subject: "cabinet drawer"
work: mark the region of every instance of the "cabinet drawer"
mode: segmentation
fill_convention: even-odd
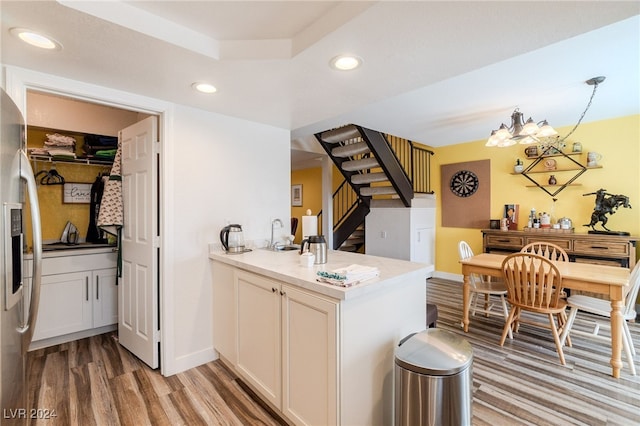
[[[614,266],[618,267],[622,266],[620,260],[605,259],[597,258],[589,258],[575,257],[574,260],[577,263],[584,263],[602,265],[610,266]]]
[[[567,252],[572,251],[572,240],[567,238],[563,238],[551,237],[542,233],[541,235],[532,236],[525,239],[527,244],[535,242],[545,242],[552,243],[562,248]]]
[[[576,253],[586,254],[601,257],[628,257],[630,252],[629,249],[629,244],[624,242],[614,242],[602,240],[591,240],[587,241],[579,240],[574,240],[574,247],[573,251]]]
[[[514,235],[486,235],[486,247],[499,247],[510,248],[516,251],[520,250],[524,244],[524,239],[522,236]]]

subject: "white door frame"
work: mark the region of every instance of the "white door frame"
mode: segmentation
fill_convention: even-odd
[[[28,90],[45,92],[88,102],[150,114],[158,115],[160,119],[159,135],[161,155],[160,194],[160,269],[159,273],[160,287],[159,291],[160,305],[161,375],[170,376],[176,372],[174,332],[174,305],[168,278],[173,276],[173,264],[168,260],[174,258],[173,237],[168,231],[168,224],[174,221],[172,210],[165,207],[172,205],[173,182],[165,177],[173,175],[173,165],[170,161],[173,156],[173,144],[168,142],[173,135],[172,126],[174,113],[172,104],[143,96],[34,71],[17,67],[5,66],[5,90],[17,105],[26,119],[26,95]]]

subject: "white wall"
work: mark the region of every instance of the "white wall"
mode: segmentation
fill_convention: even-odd
[[[367,254],[406,260],[434,265],[435,261],[435,198],[429,195],[414,198],[411,208],[399,207],[377,207],[375,201],[372,204],[370,212],[366,217],[365,240],[365,250]]]
[[[246,242],[270,239],[272,218],[279,218],[286,224],[290,215],[290,159],[289,131],[184,107],[175,107],[174,114],[172,158],[173,173],[169,178],[173,194],[172,208],[174,240],[173,274],[169,286],[175,305],[175,353],[178,371],[213,359],[211,270],[208,255],[208,243],[219,245],[219,231],[229,222],[242,224]]]

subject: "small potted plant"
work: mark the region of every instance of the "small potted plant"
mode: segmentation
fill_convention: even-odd
[[[522,173],[524,169],[523,163],[521,159],[518,159],[517,158],[516,163],[514,166],[514,172],[517,173]]]

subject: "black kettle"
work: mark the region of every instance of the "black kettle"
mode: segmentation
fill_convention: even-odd
[[[231,224],[223,228],[220,233],[220,240],[222,245],[224,249],[227,253],[241,253],[245,251],[244,239],[242,230],[241,225],[237,224]]]

